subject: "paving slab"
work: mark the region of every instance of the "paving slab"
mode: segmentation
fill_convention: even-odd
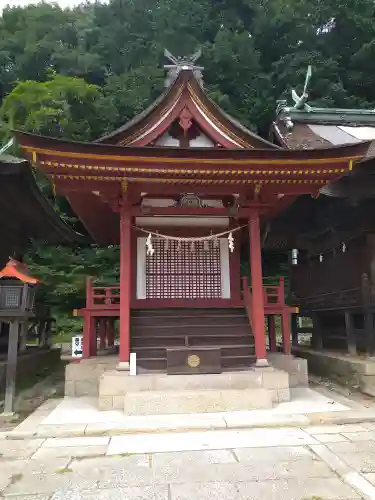
[[[375,440],[375,431],[371,431],[366,429],[366,431],[362,432],[342,432],[342,435],[346,437],[348,440],[353,441],[362,441]]]
[[[314,453],[328,465],[341,479],[343,481],[360,495],[366,498],[373,499],[375,498],[375,487],[368,481],[356,470],[350,466],[345,456],[343,461],[338,455],[333,453],[330,449],[323,445],[311,445],[310,447]]]
[[[39,437],[53,438],[56,437],[67,437],[82,436],[85,434],[85,430],[87,426],[86,424],[71,424],[69,425],[40,425],[36,428],[35,435]]]
[[[48,461],[42,460],[42,461],[33,459],[27,460],[2,460],[0,463],[0,468],[1,474],[8,474],[10,477],[14,474],[24,474],[26,470],[29,474],[43,474],[54,473],[63,469],[66,468],[70,461],[70,458],[57,458],[51,457]]]
[[[89,479],[80,477],[79,475],[67,471],[59,473],[39,474],[35,475],[27,472],[19,477],[6,488],[3,493],[4,496],[9,495],[45,494],[52,494],[59,490],[63,491],[74,490],[79,491],[84,489],[88,490],[91,489],[96,490],[98,484],[97,479],[93,476]]]
[[[30,458],[40,447],[43,443],[44,439],[17,440],[10,440],[0,440],[0,455],[2,458],[25,459]]]
[[[179,483],[201,483],[214,482],[218,480],[228,482],[255,481],[262,481],[286,478],[302,477],[307,478],[309,477],[326,478],[332,477],[332,472],[328,466],[321,461],[308,459],[291,462],[287,461],[283,462],[278,461],[226,464],[210,464],[203,467],[186,463],[181,465],[172,463],[164,465],[158,461],[158,456],[154,457],[153,470],[155,482],[168,484]]]
[[[314,435],[314,438],[321,443],[326,443],[343,442],[348,441],[348,438],[346,437],[342,434],[316,434],[318,435]]]
[[[86,446],[104,446],[108,445],[110,437],[73,437],[71,438],[54,438],[46,439],[43,444],[43,448],[77,447]]]
[[[232,450],[237,459],[240,463],[265,462],[269,462],[271,456],[273,460],[284,461],[294,461],[310,459],[314,459],[314,454],[307,447],[301,446],[285,446],[281,447],[273,448],[271,452],[269,448],[239,448]]]
[[[69,467],[74,473],[78,473],[80,477],[89,479],[94,476],[97,480],[99,489],[104,488],[119,488],[127,486],[148,485],[153,484],[153,475],[151,470],[149,456],[144,455],[138,455],[107,457],[93,459],[79,460],[72,461]]]
[[[69,466],[73,471],[78,471],[82,475],[89,472],[91,474],[103,469],[115,467],[123,467],[140,466],[150,468],[151,466],[151,460],[149,456],[145,454],[134,454],[132,455],[126,455],[95,457],[88,457],[83,460],[79,459],[75,459],[70,462]]]
[[[41,494],[42,495],[36,494],[38,495],[13,495],[10,497],[6,497],[4,498],[9,498],[9,500],[50,500],[51,497],[48,493],[47,495]]]
[[[204,467],[210,464],[214,464],[237,463],[235,455],[232,450],[220,450],[185,451],[180,452],[155,454],[151,456],[152,464],[152,468],[163,467],[167,467],[174,466],[183,467],[187,466]]]
[[[351,441],[347,440],[349,441],[343,442],[327,443],[326,446],[332,451],[339,456],[360,453],[366,453],[369,455],[375,455],[375,441],[370,440],[368,441]]]
[[[323,425],[306,427],[304,430],[310,434],[314,435],[321,434],[335,434],[347,432],[366,432],[368,429],[359,424],[345,424],[341,425]]]
[[[261,414],[249,412],[234,412],[232,413],[225,413],[224,418],[228,428],[238,428],[261,427],[295,426],[306,426],[311,422],[307,416],[298,414],[294,415],[274,414]]]
[[[280,429],[255,429],[239,431],[233,430],[222,431],[190,432],[178,434],[168,433],[121,436],[116,436],[111,439],[108,449],[108,455],[127,453],[149,453],[211,449],[226,449],[244,447],[270,447],[294,445],[313,444],[317,442],[314,438],[300,429],[290,428],[282,428]]]
[[[41,447],[32,457],[33,459],[42,460],[49,460],[52,458],[76,458],[93,457],[104,456],[107,452],[109,446],[98,445],[96,446],[80,446],[58,447]]]
[[[307,500],[352,500],[362,498],[355,491],[337,478],[305,478],[299,480],[295,479],[281,480],[275,481],[247,482],[237,483],[238,492],[236,500]],[[172,500],[176,500],[175,499],[172,493]],[[180,500],[186,500],[182,496]]]
[[[224,429],[227,427],[226,422],[222,416],[217,414],[203,414],[199,415],[195,414],[186,415],[183,414],[179,415],[157,415],[153,416],[125,417],[123,421],[119,422],[111,422],[91,423],[86,426],[85,435],[114,435],[124,433],[161,432],[174,432],[172,431],[182,432],[188,430],[203,430]]]
[[[80,491],[78,495],[76,492],[57,492],[52,496],[50,500],[170,500],[168,493],[168,487],[163,485],[149,485],[145,486],[136,486],[123,488],[109,489],[94,492],[88,491]]]
[[[227,482],[217,481],[205,484],[190,483],[180,484],[173,484],[170,488],[170,496],[171,500],[222,500],[245,500],[238,496],[238,489],[235,483]]]

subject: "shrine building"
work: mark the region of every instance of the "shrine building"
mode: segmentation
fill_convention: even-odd
[[[268,320],[271,344],[275,344],[275,316],[281,316],[284,353],[290,354],[290,315],[298,309],[286,305],[283,280],[266,286],[262,270],[262,245],[268,233],[270,222],[283,212],[301,195],[316,197],[322,188],[350,173],[367,153],[369,142],[359,142],[342,146],[295,150],[268,142],[236,121],[211,100],[204,89],[202,68],[196,65],[196,57],[175,59],[169,53],[165,91],[149,108],[118,129],[92,143],[74,142],[20,132],[15,136],[26,157],[52,180],[58,195],[65,197],[92,237],[100,245],[120,245],[120,281],[100,288],[88,278],[86,305],[80,312],[84,319],[84,358],[91,358],[97,355],[96,339],[98,330],[102,347],[114,345],[114,320],[119,319],[118,369],[128,369],[130,353],[136,352],[138,369],[173,372],[173,366],[186,364],[178,373],[192,373],[246,369],[252,366],[260,367],[269,365],[264,320]],[[245,244],[249,253],[250,274],[242,277],[240,267],[240,252]]]

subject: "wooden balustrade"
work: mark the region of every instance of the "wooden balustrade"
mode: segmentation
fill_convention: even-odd
[[[274,285],[263,285],[264,301],[264,306],[265,314],[268,318],[268,322],[270,337],[270,342],[271,350],[276,351],[276,335],[274,319],[276,315],[281,317],[281,325],[283,344],[283,352],[290,355],[291,349],[291,331],[290,324],[291,314],[297,312],[298,308],[288,306],[285,302],[285,281],[284,277],[281,277],[279,283]],[[247,277],[242,277],[243,289],[243,299],[249,320],[250,328],[252,325],[252,291],[249,285]]]
[[[101,308],[105,307],[106,308],[118,308],[120,301],[120,286],[112,286],[94,287],[92,283],[92,278],[88,277],[86,284],[86,307],[91,309],[96,307]]]

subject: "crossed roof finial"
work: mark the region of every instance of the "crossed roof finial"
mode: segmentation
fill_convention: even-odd
[[[177,77],[181,70],[192,70],[199,83],[203,86],[202,73],[203,67],[196,65],[197,60],[202,56],[202,52],[200,47],[197,51],[190,55],[186,56],[181,56],[175,57],[171,52],[166,49],[164,51],[164,56],[173,64],[167,64],[163,67],[168,70],[168,73],[165,86],[168,87],[173,81]]]

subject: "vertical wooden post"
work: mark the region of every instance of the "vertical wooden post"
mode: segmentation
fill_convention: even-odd
[[[84,314],[83,340],[83,358],[87,358],[91,357],[96,356],[97,352],[96,327],[96,319],[91,314],[91,313],[86,310]]]
[[[20,330],[19,333],[20,342],[19,343],[19,351],[21,352],[25,352],[27,347],[27,341],[28,325],[28,321],[26,320],[22,321],[19,325]]]
[[[93,278],[89,276],[86,279],[86,308],[90,308],[93,304]]]
[[[250,257],[252,293],[252,321],[254,340],[255,344],[256,366],[268,366],[265,337],[265,327],[264,300],[263,283],[262,270],[261,247],[259,212],[252,211],[249,220]]]
[[[19,321],[14,320],[10,322],[9,330],[8,353],[6,375],[6,387],[4,409],[4,415],[11,415],[13,412],[13,405],[14,401],[17,367],[18,344],[19,328]]]
[[[96,356],[97,352],[96,329],[96,321],[92,314],[90,309],[92,308],[93,304],[93,279],[89,275],[86,279],[86,307],[84,313],[83,319],[84,323],[83,328],[83,358],[90,358],[88,357]]]
[[[230,269],[230,297],[233,302],[241,303],[241,268],[240,264],[241,252],[241,230],[236,232],[235,241],[235,247],[233,253],[230,253],[229,267]]]
[[[114,320],[113,318],[109,318],[107,321],[107,337],[108,347],[113,347],[114,345],[114,338],[115,334],[114,329]]]
[[[100,341],[99,348],[102,350],[106,348],[106,319],[104,318],[100,318],[99,323],[99,337]]]
[[[348,353],[353,356],[357,355],[357,348],[353,322],[353,316],[351,312],[346,311],[344,314],[345,316],[345,325],[347,341],[347,345]]]
[[[120,304],[119,345],[119,361],[118,370],[129,370],[130,348],[130,318],[131,296],[131,216],[130,207],[126,206],[121,206],[120,217]]]
[[[285,277],[280,277],[279,291],[278,300],[282,308],[281,320],[281,324],[283,343],[283,350],[284,354],[291,354],[291,337],[290,318],[290,314],[285,307]]]
[[[365,331],[366,345],[366,349],[368,356],[373,357],[375,353],[375,339],[374,320],[374,316],[371,311],[366,310],[364,320]]]
[[[273,315],[269,315],[267,316],[268,324],[269,344],[270,352],[277,352],[276,332],[275,323],[275,316]]]
[[[320,318],[318,314],[319,313],[313,313],[312,316],[313,327],[311,343],[312,343],[312,348],[317,350],[321,350],[323,347],[322,329],[321,324]]]
[[[292,314],[291,317],[291,324],[292,342],[292,346],[294,347],[298,347],[298,315],[296,314]]]

